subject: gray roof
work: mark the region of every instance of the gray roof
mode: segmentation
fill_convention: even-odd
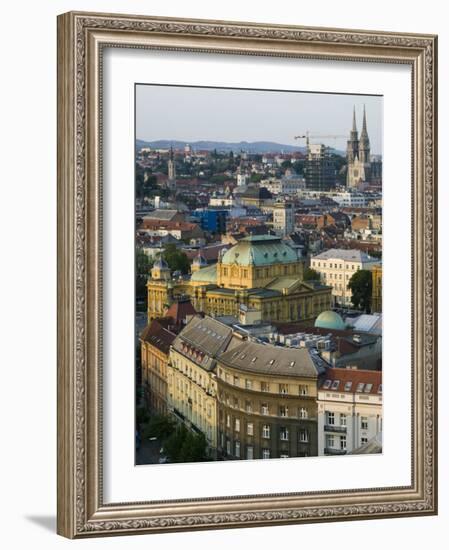
[[[359,447],[353,450],[350,454],[371,454],[382,453],[382,433],[378,433],[377,435],[372,438],[366,443]]]
[[[218,361],[228,366],[242,371],[275,376],[301,377],[316,378],[321,371],[320,367],[318,367],[308,349],[304,348],[299,349],[279,347],[268,344],[263,344],[251,341],[245,341],[240,345],[220,355]]]
[[[354,249],[330,249],[312,257],[312,259],[326,260],[331,259],[338,259],[346,261],[366,262],[373,262],[381,264],[381,260],[372,257],[362,251]]]
[[[219,353],[227,349],[233,333],[231,328],[217,320],[207,316],[195,316],[189,322],[183,330],[178,335],[173,343],[173,348],[207,370],[212,370],[215,365],[214,360]]]
[[[144,216],[144,219],[150,219],[167,221],[171,221],[178,213],[178,211],[174,209],[158,209],[151,212]]]

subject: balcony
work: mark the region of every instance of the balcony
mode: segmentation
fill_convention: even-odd
[[[327,447],[324,450],[325,455],[344,455],[347,453],[346,449],[331,448]]]
[[[345,433],[347,432],[347,428],[346,426],[332,425],[326,424],[324,427],[324,431],[328,432],[339,433]]]

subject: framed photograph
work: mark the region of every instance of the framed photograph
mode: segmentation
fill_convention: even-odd
[[[430,35],[71,12],[58,17],[58,533],[69,538],[437,514],[437,310],[436,160],[437,148],[437,36]]]

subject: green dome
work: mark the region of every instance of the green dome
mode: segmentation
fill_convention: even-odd
[[[195,272],[191,276],[191,281],[200,282],[207,284],[216,284],[217,278],[217,266],[218,265],[214,264],[207,267],[204,267]]]
[[[330,329],[337,330],[344,330],[346,327],[344,322],[341,316],[335,312],[329,310],[323,312],[316,318],[314,326],[318,328]]]
[[[281,241],[281,238],[273,235],[261,235],[259,236],[252,236],[241,239],[238,243],[224,253],[221,259],[222,264],[237,264],[243,266],[250,266],[248,265],[261,266],[279,263],[290,263],[299,261],[296,251],[292,247]]]

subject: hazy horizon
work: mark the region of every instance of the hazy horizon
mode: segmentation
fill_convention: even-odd
[[[311,135],[327,136],[332,135],[343,136],[336,139],[324,137],[311,138],[311,143],[323,143],[339,150],[344,150],[352,125],[352,115],[354,105],[356,110],[357,128],[360,134],[362,124],[363,106],[366,105],[366,119],[372,154],[382,154],[383,101],[381,96],[340,94],[312,92],[190,87],[144,84],[136,84],[136,138],[145,141],[174,140],[189,143],[200,141],[239,142],[269,141],[284,145],[300,147],[305,146],[305,139],[295,140],[294,135],[302,135],[309,131]]]

